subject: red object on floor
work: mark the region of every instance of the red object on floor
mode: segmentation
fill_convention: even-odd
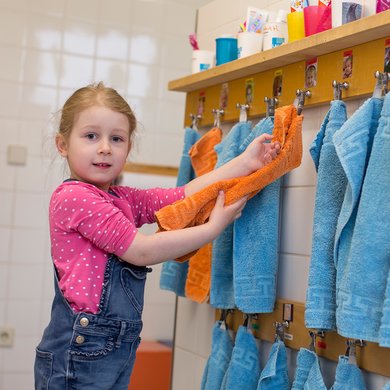
[[[136,359],[128,390],[170,390],[172,358],[172,348],[164,344],[154,341],[142,341],[136,353]]]

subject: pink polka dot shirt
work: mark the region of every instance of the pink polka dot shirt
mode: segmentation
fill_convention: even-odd
[[[60,288],[73,310],[94,313],[98,311],[104,276],[105,269],[109,254],[114,254],[120,257],[130,246],[137,232],[137,228],[146,223],[155,223],[154,213],[161,208],[174,202],[184,197],[184,187],[169,189],[156,188],[144,190],[120,186],[111,187],[109,192],[105,192],[90,184],[72,180],[63,182],[54,192],[50,201],[49,214],[52,258],[58,274]]]

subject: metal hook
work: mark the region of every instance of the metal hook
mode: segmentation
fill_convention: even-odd
[[[285,334],[285,328],[288,328],[289,326],[289,322],[287,321],[283,321],[285,322],[274,322],[275,330],[275,341],[278,340],[284,342]]]
[[[334,92],[334,100],[341,100],[342,98],[342,91],[343,89],[347,90],[349,87],[349,83],[347,82],[338,82],[335,80],[333,80],[332,84]]]
[[[277,106],[279,102],[277,98],[275,97],[270,98],[268,97],[264,97],[264,101],[266,104],[266,117],[274,116],[275,111],[275,107]]]
[[[250,107],[249,104],[243,104],[237,103],[236,106],[236,108],[240,109],[239,122],[246,122],[247,120],[247,109],[248,111]]]
[[[244,320],[243,325],[244,326],[250,329],[252,320],[257,320],[258,318],[258,314],[253,314],[243,313]]]
[[[297,89],[296,94],[297,97],[295,101],[294,100],[294,105],[296,105],[298,114],[299,116],[302,112],[304,105],[306,96],[308,98],[309,98],[313,95],[312,94],[310,90],[305,90]]]
[[[389,91],[388,87],[389,77],[389,73],[376,71],[374,74],[374,75],[377,80],[375,88],[374,94],[380,89],[382,96],[382,93],[387,94],[388,90]]]
[[[213,109],[212,112],[214,115],[214,127],[220,127],[220,117],[224,115],[224,110],[222,109]]]
[[[309,331],[309,334],[311,338],[311,341],[309,346],[309,350],[316,352],[316,338],[319,337],[324,338],[325,336],[325,332],[323,331]]]
[[[190,112],[190,117],[192,122],[191,123],[191,128],[195,130],[198,130],[198,122],[202,117],[202,115],[198,114],[199,115],[195,115],[191,113]]]

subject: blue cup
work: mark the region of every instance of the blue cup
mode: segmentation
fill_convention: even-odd
[[[231,37],[221,37],[216,39],[216,66],[238,59],[238,49],[237,38]]]

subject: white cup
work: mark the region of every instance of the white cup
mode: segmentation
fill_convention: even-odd
[[[262,51],[263,38],[263,34],[254,32],[245,31],[238,33],[238,58],[242,58]]]
[[[192,53],[192,73],[195,73],[206,70],[214,66],[215,60],[215,55],[214,51],[202,50],[193,50]]]
[[[263,27],[263,36],[264,34],[263,43],[263,51],[268,50],[274,47],[279,46],[287,41],[287,24],[283,22],[267,22]]]

